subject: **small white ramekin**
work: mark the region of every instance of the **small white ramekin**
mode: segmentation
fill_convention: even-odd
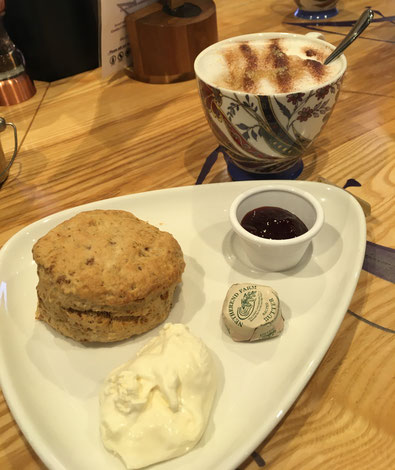
[[[233,230],[240,239],[247,255],[253,265],[261,269],[272,271],[283,271],[291,268],[298,264],[306,251],[312,239],[318,234],[324,223],[324,213],[321,205],[316,198],[306,191],[285,185],[273,185],[269,184],[250,189],[239,195],[233,202],[230,208],[230,220]],[[302,220],[308,229],[303,235],[289,239],[279,240],[262,238],[252,234],[241,226],[242,219],[249,211],[262,206],[273,206],[288,210]]]

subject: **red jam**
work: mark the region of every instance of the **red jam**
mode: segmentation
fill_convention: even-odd
[[[263,238],[280,240],[293,238],[301,235],[307,232],[308,230],[306,226],[297,216],[286,210],[278,207],[266,206],[263,207],[255,208],[244,216],[241,222],[242,227],[252,234]]]

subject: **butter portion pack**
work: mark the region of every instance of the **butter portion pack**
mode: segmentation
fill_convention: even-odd
[[[236,341],[253,341],[269,339],[278,336],[282,331],[284,327],[284,320],[282,315],[280,302],[278,294],[271,287],[252,283],[242,283],[238,284],[233,284],[228,291],[223,304],[222,313],[222,317],[225,325],[232,339]]]

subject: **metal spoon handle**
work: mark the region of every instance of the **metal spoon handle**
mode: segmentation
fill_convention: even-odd
[[[374,16],[374,12],[370,9],[366,9],[362,14],[356,22],[354,26],[343,40],[329,56],[325,60],[324,64],[327,65],[335,59],[356,39],[366,28],[371,22]]]

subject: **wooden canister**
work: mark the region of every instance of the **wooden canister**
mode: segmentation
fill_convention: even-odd
[[[171,15],[162,4],[158,2],[150,5],[132,14],[126,16],[126,25],[130,42],[133,65],[127,70],[131,77],[140,81],[152,83],[169,83],[191,79],[195,76],[193,66],[196,56],[204,49],[218,40],[216,13],[215,3],[211,0],[193,0],[193,5],[200,9],[199,15],[188,17],[180,17]]]

